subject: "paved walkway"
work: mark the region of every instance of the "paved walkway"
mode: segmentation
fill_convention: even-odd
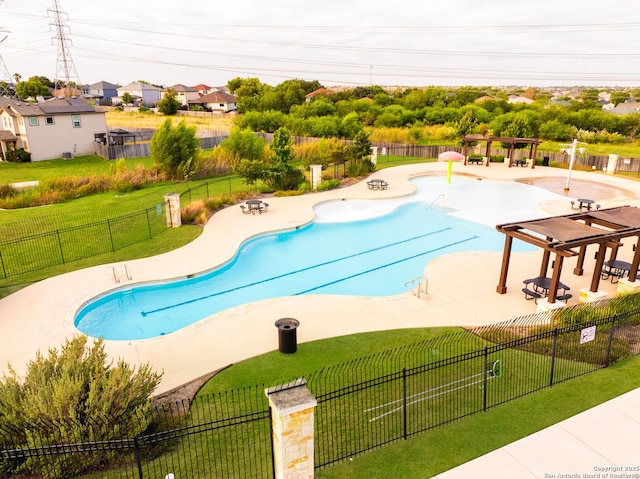
[[[296,317],[301,324],[297,331],[298,343],[366,331],[434,326],[491,324],[535,312],[535,303],[523,299],[521,280],[539,269],[540,252],[512,254],[506,295],[496,294],[502,252],[471,252],[445,255],[425,265],[425,275],[429,281],[428,294],[418,297],[411,292],[384,298],[314,295],[278,298],[247,304],[224,311],[169,335],[141,341],[105,341],[107,354],[132,364],[149,363],[164,374],[157,393],[163,393],[224,366],[277,349],[277,331],[273,323],[281,317]],[[289,198],[269,198],[269,213],[262,215],[243,215],[237,206],[220,211],[209,221],[200,237],[182,248],[159,256],[125,262],[134,283],[187,277],[228,261],[245,239],[264,232],[295,228],[313,219],[313,205],[322,201],[353,198],[390,198],[409,194],[415,190],[407,178],[428,174],[445,175],[445,162],[403,166],[374,173],[374,177],[384,178],[391,186],[385,191],[370,191],[364,181],[347,188]],[[41,281],[0,301],[0,374],[6,372],[9,362],[20,375],[39,350],[44,352],[78,333],[73,324],[75,312],[90,299],[124,285],[114,283],[114,271],[124,278],[124,263],[93,267]],[[639,204],[640,184],[597,172],[574,172],[568,197],[545,202],[539,206],[544,214],[553,215],[571,213],[570,198],[593,197],[604,207]],[[509,168],[503,165],[479,166],[454,163],[454,173],[492,180],[529,180],[555,188],[562,184],[568,171],[552,168]],[[568,426],[556,426],[542,436],[541,449],[518,442],[500,451],[517,458],[516,451],[531,449],[531,460],[546,466],[535,468],[523,460],[517,459],[531,475],[511,474],[491,477],[553,477],[536,474],[540,471],[550,474],[569,472],[566,468],[554,469],[542,457],[550,444],[565,445]],[[623,452],[638,443],[612,432],[601,443],[610,447],[616,443]],[[597,413],[618,408],[615,403],[593,409],[597,422],[614,425],[619,418]],[[572,291],[589,286],[592,265],[586,264],[584,276],[571,276]],[[631,466],[639,456],[606,456],[618,466]],[[477,462],[487,471],[498,472],[490,457]],[[634,392],[624,400],[636,404],[636,412],[640,393]],[[600,459],[593,459],[579,471],[586,473],[591,465],[600,466]],[[621,250],[619,258],[631,257],[630,244]],[[615,286],[603,280],[601,287],[612,294]],[[477,473],[455,476],[455,470],[448,477],[482,477]],[[590,445],[589,435],[574,440]],[[564,262],[566,271],[570,271],[570,259]],[[509,198],[510,204],[524,199]],[[638,440],[638,429],[630,433]],[[561,456],[572,455],[572,449]],[[504,456],[496,456],[501,464]]]

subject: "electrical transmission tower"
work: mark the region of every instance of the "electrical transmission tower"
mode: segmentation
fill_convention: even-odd
[[[0,52],[0,96],[2,96],[18,98],[16,92],[11,90],[8,86],[11,84],[12,80],[11,76],[2,57]],[[2,27],[0,27],[0,47],[8,36],[8,31]],[[3,2],[3,0],[0,0],[0,6]]]
[[[58,0],[53,0],[53,7],[47,10],[53,17],[53,22],[49,24],[54,30],[56,35],[52,38],[57,41],[57,63],[54,83],[56,92],[65,96],[70,96],[71,89],[69,84],[73,79],[79,86],[81,85],[79,77],[69,49],[71,42],[66,35],[67,26],[65,24],[66,12],[62,11]]]

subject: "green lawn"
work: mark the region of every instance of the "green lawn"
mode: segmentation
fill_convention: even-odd
[[[415,435],[406,440],[399,440],[316,471],[316,478],[327,479],[348,477],[358,479],[380,478],[409,479],[432,476],[487,453],[634,389],[640,387],[640,357],[636,356],[607,368],[544,389],[457,421]],[[259,384],[270,386],[336,364],[337,357],[343,362],[387,349],[399,348],[404,345],[458,331],[458,328],[433,328],[364,333],[300,344],[296,353],[288,355],[276,351],[235,364],[210,380],[198,393],[200,401],[211,393],[240,389]],[[526,354],[515,350],[512,354]]]

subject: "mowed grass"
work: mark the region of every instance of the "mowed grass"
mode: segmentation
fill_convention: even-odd
[[[353,478],[357,479],[382,478],[412,479],[418,477],[428,478],[501,447],[639,387],[640,377],[637,373],[640,363],[640,357],[633,357],[614,365],[524,396],[488,410],[412,436],[407,440],[398,440],[316,471],[316,477],[323,479]],[[376,352],[396,348],[419,341],[458,331],[458,328],[426,328],[364,333],[299,344],[296,354],[284,354],[276,351],[232,365],[207,382],[198,393],[198,398],[205,401],[208,394],[246,388],[260,384],[271,386],[350,360],[367,356]],[[507,383],[509,375],[497,380]],[[531,353],[518,352],[522,355]]]

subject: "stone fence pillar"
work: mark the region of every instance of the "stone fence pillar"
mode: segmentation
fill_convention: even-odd
[[[314,412],[317,402],[306,386],[306,380],[302,378],[288,384],[266,389],[265,391],[272,409],[272,422],[273,450],[276,479],[312,479],[314,475]]]
[[[322,165],[318,165],[314,164],[315,165],[310,165],[311,186],[312,190],[316,190],[320,184],[322,180]]]
[[[614,154],[610,154],[608,159],[608,163],[606,167],[606,174],[613,175],[614,175],[617,169],[617,164],[619,157],[618,155]]]
[[[168,194],[164,196],[166,208],[166,221],[168,227],[181,227],[181,216],[180,195],[176,193],[173,194]]]

